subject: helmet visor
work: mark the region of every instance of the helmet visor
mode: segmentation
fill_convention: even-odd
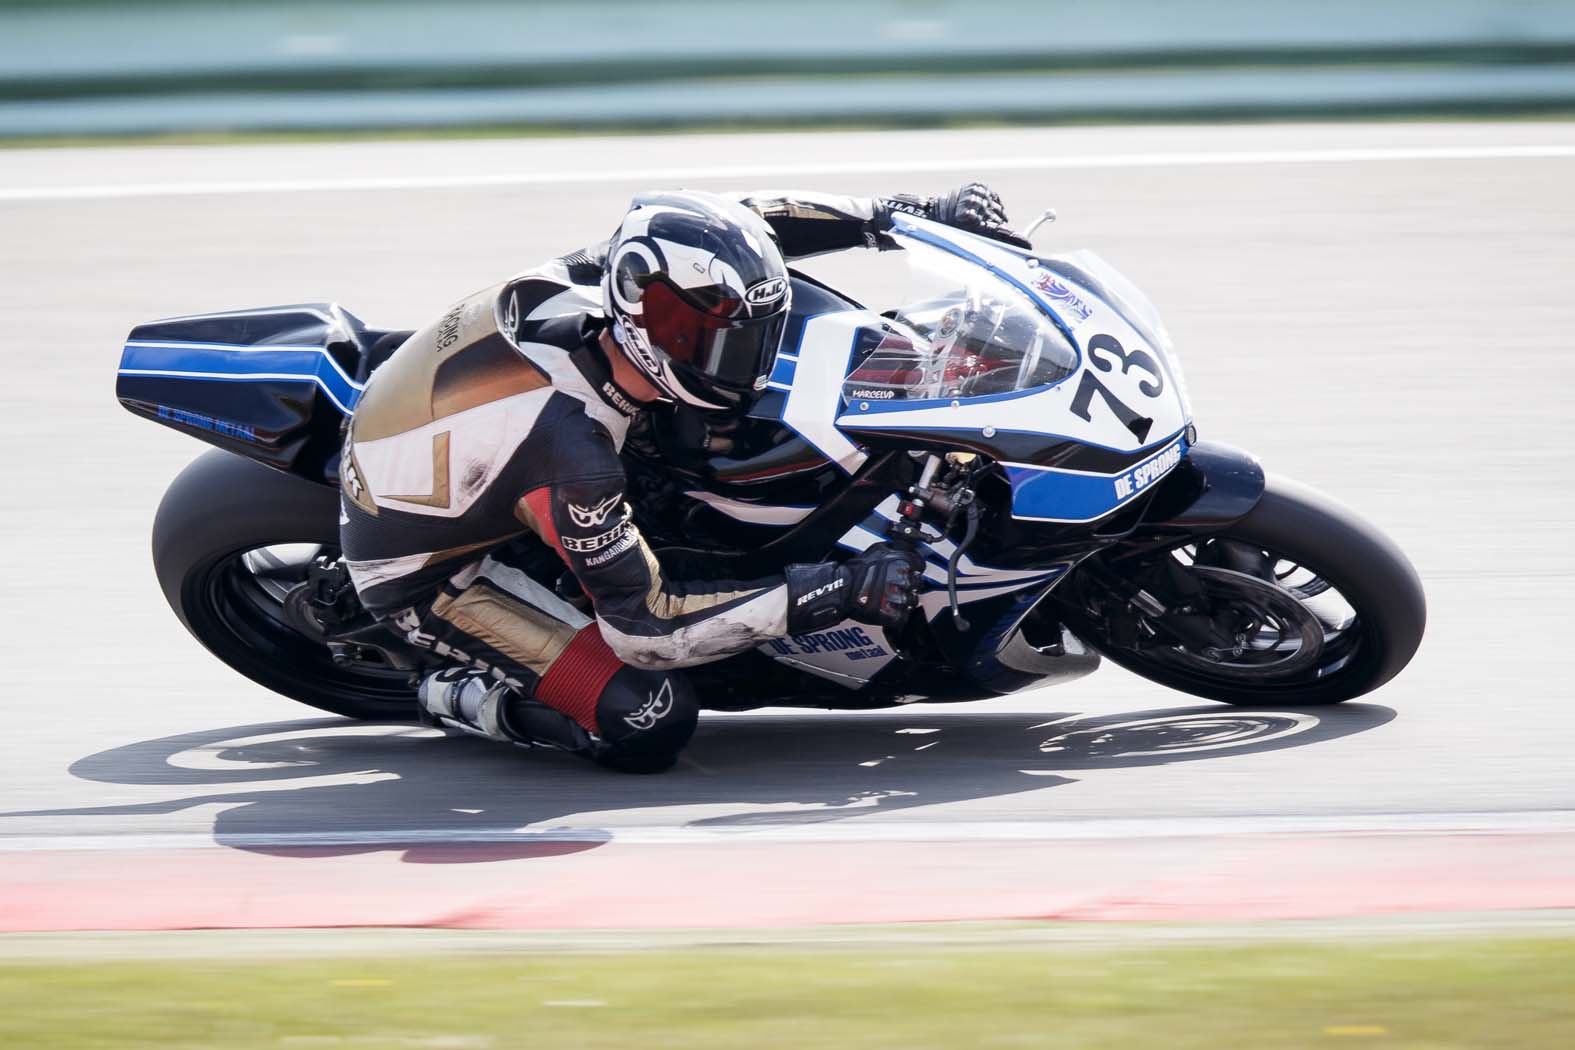
[[[697,374],[720,386],[738,390],[752,390],[771,369],[786,318],[786,310],[763,318],[732,317],[742,305],[741,301],[708,294],[697,295],[695,289],[680,290],[661,277],[646,280],[642,304],[643,319],[648,339],[686,372]]]

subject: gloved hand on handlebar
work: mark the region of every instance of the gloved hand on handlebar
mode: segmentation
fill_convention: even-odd
[[[982,183],[973,182],[936,197],[920,197],[904,194],[874,198],[877,225],[889,229],[891,214],[895,212],[913,214],[1023,248],[1031,248],[1030,242],[1010,229],[1004,207],[998,194]]]
[[[918,604],[918,592],[926,562],[916,551],[899,549],[888,544],[878,544],[842,563],[791,565],[786,568],[789,605],[787,623],[789,634],[800,634],[832,626],[849,618],[894,630],[900,629]]]

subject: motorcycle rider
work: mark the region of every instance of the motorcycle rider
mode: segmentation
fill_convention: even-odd
[[[567,749],[614,768],[645,773],[670,767],[695,730],[699,705],[681,668],[735,654],[775,638],[820,630],[850,619],[896,629],[914,608],[924,562],[917,553],[879,544],[845,561],[788,566],[781,576],[750,580],[674,580],[666,575],[633,522],[618,453],[632,419],[654,400],[673,399],[707,412],[735,413],[749,406],[771,369],[791,299],[786,261],[857,246],[896,247],[888,232],[892,213],[907,212],[1016,243],[997,195],[976,182],[938,197],[895,196],[860,199],[817,194],[763,192],[734,197],[687,190],[637,196],[610,242],[551,261],[463,300],[402,344],[370,377],[349,425],[342,460],[341,543],[350,576],[366,609],[448,663],[420,685],[421,714],[435,724],[517,744]],[[556,554],[590,602],[575,604],[540,581],[543,550]]]

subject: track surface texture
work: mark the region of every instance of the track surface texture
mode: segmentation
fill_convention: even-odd
[[[0,738],[0,871],[47,884],[53,868],[19,869],[23,855],[91,844],[262,855],[301,874],[345,851],[460,863],[492,856],[410,850],[559,828],[514,857],[549,866],[622,838],[660,852],[734,833],[770,842],[750,878],[793,867],[796,837],[819,849],[879,839],[893,864],[915,865],[914,841],[949,857],[955,887],[1010,855],[991,844],[1016,836],[1027,863],[1055,865],[1053,842],[1277,832],[1472,830],[1561,839],[1547,875],[1575,869],[1565,834],[1575,828],[1568,594],[1575,572],[1570,545],[1571,345],[1575,322],[1575,122],[1025,130],[17,151],[0,153],[0,406],[10,480],[0,512],[6,730]],[[1200,434],[1254,450],[1266,466],[1334,494],[1383,527],[1413,559],[1429,592],[1429,634],[1409,670],[1363,702],[1283,720],[1197,703],[1107,665],[1091,680],[992,702],[861,714],[769,712],[707,716],[682,766],[658,778],[617,777],[571,759],[319,717],[234,675],[187,637],[162,602],[148,559],[149,522],[165,485],[202,445],[121,411],[111,389],[122,340],[134,322],[190,312],[334,298],[374,325],[419,326],[463,294],[608,232],[632,192],[659,183],[723,189],[793,186],[849,192],[938,191],[970,176],[990,181],[1019,220],[1053,204],[1062,218],[1036,238],[1048,250],[1090,247],[1123,269],[1164,312],[1185,365]],[[809,270],[884,307],[902,288],[900,261],[859,252],[812,262]],[[432,870],[420,891],[488,880]],[[682,879],[681,863],[657,859],[663,878]],[[1566,882],[1528,903],[1557,904]]]

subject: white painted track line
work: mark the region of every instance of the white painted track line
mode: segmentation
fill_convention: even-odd
[[[395,830],[245,833],[226,836],[220,844],[208,833],[115,833],[67,836],[0,836],[0,852],[75,851],[146,851],[221,846],[243,849],[344,846],[603,842],[647,846],[711,846],[732,843],[802,843],[867,844],[901,842],[1026,842],[1116,840],[1122,841],[1255,835],[1575,835],[1575,809],[1540,812],[1410,813],[1229,818],[1113,819],[1082,821],[1010,820],[964,822],[906,821],[877,824],[856,822],[738,826],[654,825],[611,828],[585,825],[532,828],[433,827]]]
[[[898,157],[873,161],[788,163],[759,165],[622,168],[611,166],[582,170],[535,171],[486,174],[202,181],[58,186],[29,186],[0,189],[0,202],[87,200],[251,194],[433,190],[619,183],[672,183],[702,180],[744,180],[756,178],[974,172],[983,166],[996,171],[1013,171],[1404,162],[1557,159],[1575,158],[1575,144],[1383,148],[1351,148],[1208,152],[1148,152],[990,158],[986,163],[972,155],[922,159]]]

